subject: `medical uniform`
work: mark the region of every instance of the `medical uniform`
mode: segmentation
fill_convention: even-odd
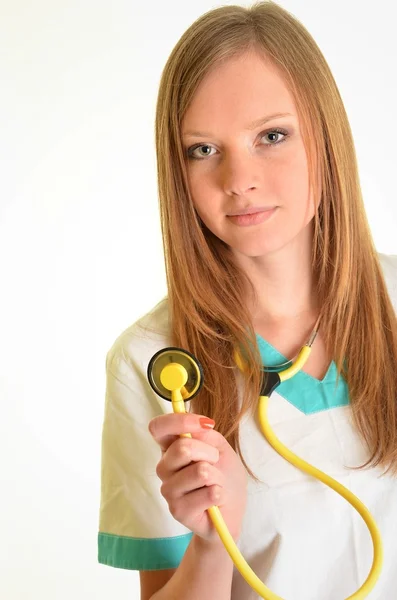
[[[172,412],[172,405],[154,393],[147,380],[147,364],[156,352],[170,345],[168,304],[166,297],[148,313],[120,334],[106,355],[106,396],[102,443],[102,469],[98,556],[99,562],[110,566],[135,570],[156,570],[178,567],[193,534],[170,515],[167,503],[160,492],[161,481],[154,470],[161,457],[161,450],[148,431],[148,422],[157,415]],[[363,519],[348,502],[327,486],[296,468],[276,453],[263,436],[257,418],[245,415],[240,426],[241,445],[244,459],[262,483],[253,481],[247,474],[248,496],[242,532],[237,544],[247,562],[266,586],[286,600],[344,600],[362,585],[372,565],[373,549],[371,537]],[[336,366],[332,362],[323,381],[301,372],[279,386],[269,400],[268,419],[277,437],[296,454],[337,480],[359,497],[373,515],[381,532],[384,550],[384,565],[380,577],[368,600],[393,600],[397,598],[397,479],[377,468],[355,471],[348,468],[363,465],[369,456],[352,423],[348,389],[343,377],[336,388]],[[397,256],[379,254],[391,299],[397,311]],[[253,600],[259,598],[234,567],[231,600]],[[257,341],[265,365],[272,365],[288,360],[258,334]]]

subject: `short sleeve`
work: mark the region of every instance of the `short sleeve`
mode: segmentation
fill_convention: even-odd
[[[140,339],[135,335],[115,344],[106,356],[106,390],[101,452],[101,489],[98,543],[98,562],[110,566],[135,570],[152,570],[177,568],[194,534],[172,517],[166,501],[160,491],[161,482],[156,473],[156,466],[161,457],[161,450],[148,430],[149,421],[158,414],[172,411],[172,405],[154,393],[146,378],[147,365],[152,355],[163,346],[144,338]]]

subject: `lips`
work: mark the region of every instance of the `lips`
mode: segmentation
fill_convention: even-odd
[[[250,214],[255,214],[261,212],[269,211],[274,209],[276,207],[274,206],[263,206],[261,207],[248,207],[232,213],[231,213],[226,216],[238,216]]]
[[[228,215],[228,219],[235,225],[244,227],[256,225],[264,222],[270,219],[277,210],[277,206],[272,209],[269,209],[260,211],[255,213],[250,213],[242,215],[233,215],[235,216]]]

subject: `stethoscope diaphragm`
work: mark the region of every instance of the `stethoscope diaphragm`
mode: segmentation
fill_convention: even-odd
[[[174,347],[167,347],[162,349],[152,356],[147,369],[147,376],[149,383],[154,391],[165,400],[172,401],[171,392],[161,383],[161,374],[164,367],[172,363],[176,363],[184,368],[187,374],[187,380],[181,392],[184,401],[190,400],[199,393],[204,381],[203,370],[198,359],[189,352],[180,348]]]

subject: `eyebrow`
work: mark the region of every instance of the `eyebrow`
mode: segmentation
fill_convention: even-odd
[[[263,117],[256,120],[251,123],[246,129],[251,131],[262,125],[263,125],[269,121],[279,118],[289,116],[294,116],[290,113],[274,113],[274,114]],[[187,131],[182,133],[183,136],[206,137],[212,137],[208,133],[196,131]]]

